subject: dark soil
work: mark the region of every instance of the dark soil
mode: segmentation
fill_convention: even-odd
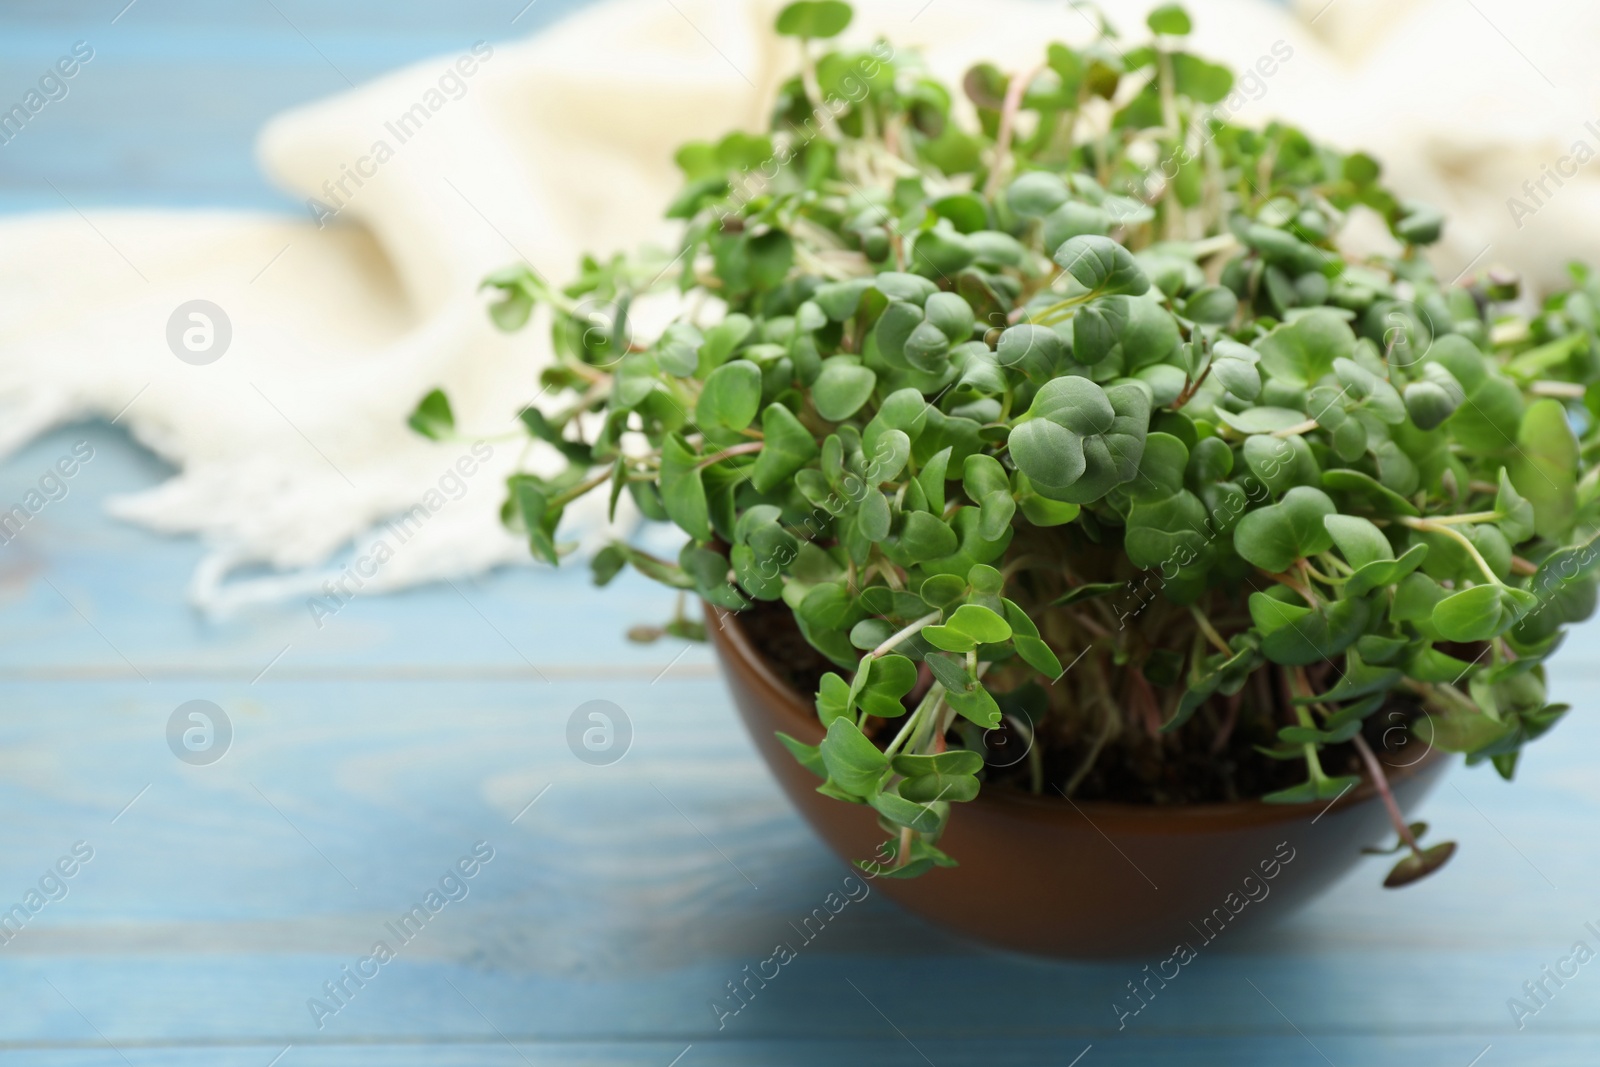
[[[1260,753],[1255,746],[1272,746],[1277,726],[1293,720],[1276,707],[1265,714],[1243,713],[1220,751],[1212,751],[1218,732],[1212,708],[1204,708],[1182,729],[1133,749],[1107,747],[1071,794],[1073,799],[1142,804],[1190,804],[1250,799],[1304,782],[1306,771],[1302,760],[1275,760]],[[758,602],[739,615],[740,622],[775,673],[787,681],[809,705],[825,672],[845,673],[804,639],[783,601]],[[1390,753],[1385,762],[1396,769],[1414,763],[1422,750],[1403,727],[1419,714],[1415,705],[1401,700],[1369,717],[1362,733],[1375,753]],[[990,765],[984,777],[989,786],[1029,790],[1029,762],[1014,755],[1026,751],[1027,744],[1008,723],[982,737]],[[1043,764],[1044,792],[1053,793],[1065,786],[1089,753],[1091,738],[1049,735],[1042,729],[1038,741]],[[1362,774],[1363,766],[1353,744],[1325,748],[1320,760],[1327,775]],[[954,729],[949,740],[960,744]]]
[[[807,704],[811,704],[824,674],[831,672],[842,673],[838,667],[805,639],[794,620],[792,611],[782,600],[770,601],[756,600],[736,617],[771,669],[800,693]]]

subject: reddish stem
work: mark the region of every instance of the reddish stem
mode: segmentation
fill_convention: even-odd
[[[1013,139],[1016,116],[1027,88],[1044,69],[1044,65],[1039,65],[1022,75],[1015,77],[1008,86],[1002,107],[996,141],[996,152],[990,176],[985,189],[985,195],[991,200],[997,195]]]
[[[708,467],[726,458],[738,455],[761,451],[764,446],[764,441],[752,441],[723,449],[715,455],[706,457],[696,464],[696,469]]]
[[[1170,410],[1177,411],[1186,405],[1194,396],[1207,379],[1212,370],[1212,364],[1208,363],[1201,375],[1186,387],[1175,401]]]
[[[1160,737],[1161,717],[1160,704],[1148,682],[1139,670],[1130,670],[1127,675],[1133,688],[1139,695],[1143,710],[1146,729],[1152,738]]]
[[[1243,696],[1242,691],[1228,698],[1224,719],[1212,744],[1211,751],[1213,755],[1220,753],[1225,747],[1237,723]]]
[[[1381,766],[1365,740],[1360,734],[1356,734],[1353,739],[1355,746],[1367,768],[1387,810],[1388,814],[1400,837],[1415,853],[1420,853],[1420,847],[1406,822],[1394,796]]]

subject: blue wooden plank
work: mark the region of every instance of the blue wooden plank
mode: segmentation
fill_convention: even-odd
[[[96,462],[13,543],[0,546],[0,900],[18,899],[75,840],[93,841],[97,854],[0,954],[0,1049],[12,1063],[266,1063],[293,1044],[280,1063],[775,1064],[1069,1064],[1092,1043],[1082,1064],[1359,1064],[1588,1063],[1600,1034],[1600,983],[1585,969],[1518,1033],[1504,1003],[1598,922],[1592,831],[1600,796],[1592,770],[1600,629],[1580,631],[1552,668],[1552,692],[1580,710],[1549,739],[1529,751],[1514,789],[1481,770],[1454,774],[1423,814],[1464,849],[1445,874],[1398,895],[1376,887],[1383,863],[1372,859],[1305,913],[1277,928],[1220,941],[1122,1030],[1110,1005],[1144,964],[1051,964],[988,952],[933,931],[875,896],[848,910],[722,1030],[707,1006],[846,873],[796,819],[754,757],[703,652],[627,645],[625,625],[660,618],[671,597],[634,578],[595,594],[580,571],[507,570],[455,592],[447,585],[356,601],[318,632],[301,604],[262,609],[223,624],[197,618],[181,596],[200,549],[105,520],[102,497],[156,483],[164,468],[103,426],[54,434],[0,466],[0,501],[10,501],[80,435],[96,442]],[[324,95],[343,83],[268,6],[142,0],[116,27],[100,28],[81,11],[29,0],[0,15],[0,66],[25,73],[92,28],[100,55],[61,109],[0,154],[0,207],[61,207],[45,177],[82,203],[214,203],[294,209],[257,177],[249,150],[256,125],[283,106]],[[353,78],[456,47],[522,5],[277,2]],[[477,839],[493,841],[497,858],[347,1007],[317,1030],[304,1004]],[[579,703],[601,697],[625,707],[638,733],[628,757],[612,767],[587,767],[568,751],[564,723]],[[180,764],[167,747],[164,724],[178,703],[214,699],[238,727],[230,755],[210,768]],[[518,32],[575,5],[542,0],[517,23]]]
[[[707,673],[711,656],[702,646],[686,650],[675,641],[643,646],[625,640],[629,625],[663,622],[673,610],[674,594],[631,574],[605,590],[594,590],[582,561],[555,570],[530,563],[487,582],[462,579],[389,596],[358,595],[331,617],[314,614],[304,599],[247,611],[228,621],[209,621],[185,605],[185,591],[203,550],[192,540],[161,537],[111,519],[102,511],[105,497],[155,486],[170,470],[105,424],[91,424],[47,434],[0,465],[0,511],[21,500],[48,470],[80,442],[88,442],[95,454],[67,483],[66,496],[43,507],[0,552],[0,678],[107,677],[145,678],[201,673],[250,680],[272,664],[267,677],[360,676],[379,670],[538,678],[618,670],[651,679],[664,670]]]
[[[624,639],[630,625],[660,622],[673,611],[674,594],[631,574],[604,590],[592,588],[584,565],[508,567],[488,581],[435,585],[387,597],[360,595],[319,628],[304,601],[252,609],[229,621],[206,620],[188,607],[183,594],[203,550],[192,540],[160,537],[105,516],[105,497],[158,485],[171,469],[100,422],[48,434],[0,463],[0,510],[21,499],[48,469],[82,440],[94,446],[96,456],[69,482],[66,498],[46,506],[0,549],[0,679],[164,676],[254,678],[288,646],[266,678],[369,677],[378,672],[539,678],[621,672],[651,678],[670,665],[673,673],[707,674],[712,660],[705,648],[668,642],[639,646]],[[1563,701],[1565,679],[1600,674],[1600,626],[1578,627],[1554,661],[1553,697]],[[1541,759],[1548,746],[1534,746],[1528,758]]]
[[[480,39],[501,45],[547,26],[593,0],[465,0],[452,4],[349,2],[335,5],[277,0],[269,5],[139,1],[111,24],[128,0],[84,5],[9,4],[0,18],[0,102],[15,104],[49,66],[81,40],[94,49],[94,57],[68,84],[68,96],[47,105],[14,141],[0,146],[0,211],[66,210],[51,181],[76,205],[232,206],[301,212],[304,205],[270,186],[254,161],[254,135],[270,117],[290,107],[324,98],[411,62],[464,49]]]
[[[0,1046],[87,1055],[96,1033],[156,1057],[189,1044],[315,1045],[334,1063],[357,1046],[403,1039],[478,1057],[504,1033],[551,1059],[634,1055],[697,1042],[697,1055],[804,1061],[808,1040],[850,1041],[896,1062],[879,1009],[939,1061],[999,1041],[996,1063],[1069,1056],[1093,1040],[1097,1055],[1137,1057],[1182,1046],[1227,1062],[1297,1062],[1283,1019],[1363,1062],[1399,1062],[1423,1049],[1437,1058],[1516,1039],[1519,1060],[1556,1062],[1578,1041],[1600,1038],[1600,982],[1574,982],[1518,1035],[1504,1003],[1584,935],[1596,859],[1586,841],[1600,802],[1588,761],[1600,724],[1581,715],[1529,752],[1516,789],[1482,771],[1456,773],[1423,814],[1464,849],[1443,875],[1397,895],[1377,888],[1382,862],[1374,859],[1299,918],[1210,947],[1192,972],[1119,1030],[1113,1003],[1146,962],[1060,966],[988,952],[944,936],[872,897],[845,914],[744,1011],[719,1022],[709,1005],[838,885],[845,871],[800,824],[757,762],[717,680],[681,661],[652,684],[666,650],[629,648],[615,637],[624,622],[666,601],[643,585],[597,593],[571,578],[528,570],[501,573],[471,587],[501,628],[550,650],[551,683],[529,674],[449,587],[356,602],[363,640],[334,641],[249,682],[298,609],[292,606],[221,626],[196,621],[179,594],[199,547],[107,521],[98,509],[104,493],[149,485],[165,471],[110,430],[67,429],[22,452],[0,471],[0,500],[12,497],[82,434],[96,441],[96,459],[0,555],[7,590],[0,745],[0,899],[19,898],[75,840],[91,841],[96,859],[0,955],[0,981],[16,1008],[0,1020]],[[498,854],[465,899],[320,1030],[305,1005],[477,839],[491,840]],[[588,699],[612,699],[633,718],[634,748],[615,767],[587,767],[566,747],[566,718]],[[164,738],[171,711],[189,699],[215,700],[235,723],[233,750],[210,768],[178,763]],[[1553,691],[1583,709],[1595,700],[1594,637],[1585,630],[1552,670]],[[122,664],[101,634],[153,669],[147,683]],[[81,605],[93,627],[60,602],[46,578]],[[965,1011],[947,1010],[948,989],[962,988]],[[205,1012],[186,1008],[196,989],[208,993]]]
[[[1424,814],[1465,846],[1449,872],[1400,895],[1377,888],[1382,861],[1369,861],[1322,902],[1279,928],[1221,940],[1120,1032],[1112,1003],[1146,963],[1049,964],[982,950],[937,933],[873,896],[839,918],[723,1029],[708,1005],[833,889],[846,873],[796,820],[755,758],[714,680],[457,683],[9,683],[0,746],[7,758],[0,837],[0,895],[20,895],[61,852],[81,837],[97,849],[64,901],[47,907],[0,955],[0,979],[16,1009],[0,1020],[0,1046],[88,1040],[78,1009],[114,1043],[489,1041],[501,1030],[519,1042],[879,1039],[885,1014],[921,1045],[986,1038],[1054,1043],[1251,1038],[1287,1032],[1278,1010],[1314,1039],[1352,1033],[1376,1044],[1427,1035],[1433,1053],[1514,1036],[1504,1000],[1566,952],[1594,915],[1592,850],[1574,849],[1597,817],[1595,787],[1579,778],[1600,726],[1580,719],[1531,766],[1517,805],[1483,774],[1457,774]],[[480,838],[494,844],[497,857],[414,944],[319,1031],[305,1001],[361,956],[454,859]],[[162,732],[171,708],[201,696],[234,713],[235,747],[221,763],[199,769],[173,759]],[[564,722],[579,702],[600,697],[627,708],[637,733],[627,758],[605,769],[580,764],[565,745]],[[1600,982],[1574,982],[1528,1027],[1534,1034],[1600,1037]],[[188,1011],[185,991],[207,990],[207,1011]],[[948,989],[962,989],[963,1011],[947,1008]]]
[[[1083,1041],[975,1041],[912,1043],[894,1036],[870,1040],[836,1041],[801,1039],[779,1045],[743,1041],[694,1043],[692,1047],[664,1042],[559,1044],[496,1041],[472,1044],[364,1045],[358,1047],[296,1046],[281,1060],[285,1067],[347,1067],[352,1064],[496,1067],[655,1067],[751,1067],[813,1067],[817,1064],[870,1064],[874,1067],[966,1067],[1038,1067],[1042,1064],[1069,1065],[1091,1045]],[[1112,1067],[1182,1064],[1196,1067],[1326,1067],[1327,1062],[1375,1067],[1416,1067],[1418,1063],[1467,1064],[1486,1049],[1472,1038],[1436,1040],[1422,1037],[1375,1040],[1334,1036],[1316,1040],[1326,1059],[1297,1035],[1234,1039],[1133,1040],[1119,1043],[1096,1042],[1080,1062]],[[129,1065],[262,1067],[285,1046],[259,1045],[149,1050],[136,1047],[123,1049]],[[1592,1061],[1592,1048],[1583,1037],[1528,1038],[1510,1049],[1519,1067],[1567,1067]],[[8,1060],[17,1064],[62,1067],[108,1063],[109,1049],[100,1048],[9,1052]],[[1481,1061],[1486,1067],[1508,1048],[1498,1042]]]

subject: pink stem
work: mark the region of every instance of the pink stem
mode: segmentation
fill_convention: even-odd
[[[1027,88],[1045,67],[1040,65],[1013,79],[1009,85],[1003,103],[996,143],[996,154],[992,170],[984,192],[990,200],[997,194],[1005,163],[1010,151],[1016,115],[1020,108],[1022,98]]]
[[[1363,737],[1359,733],[1353,737],[1354,744],[1362,758],[1387,809],[1389,816],[1401,839],[1415,852],[1421,851],[1417,842],[1404,818],[1380,765]]]
[[[715,455],[706,457],[696,464],[697,468],[704,468],[733,456],[760,451],[764,446],[764,441],[753,441],[725,448]]]

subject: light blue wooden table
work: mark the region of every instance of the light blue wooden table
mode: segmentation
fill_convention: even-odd
[[[9,506],[80,439],[96,456],[0,556],[0,910],[43,885],[51,896],[0,949],[0,1063],[266,1066],[270,1064],[849,1065],[1337,1065],[1341,1067],[1571,1065],[1600,1063],[1600,961],[1581,969],[1519,1033],[1505,1003],[1600,925],[1596,696],[1600,696],[1600,628],[1577,635],[1557,661],[1551,688],[1577,709],[1551,738],[1528,752],[1516,789],[1482,770],[1454,772],[1423,814],[1464,849],[1443,875],[1399,894],[1379,889],[1383,862],[1368,861],[1317,905],[1273,931],[1223,938],[1119,1033],[1112,1004],[1145,962],[1062,966],[991,953],[942,936],[874,896],[849,908],[722,1030],[708,1006],[838,885],[846,872],[797,819],[755,757],[704,649],[626,644],[624,627],[664,616],[670,596],[634,578],[596,594],[581,573],[528,569],[354,602],[319,631],[299,604],[208,624],[182,602],[199,547],[118,525],[101,514],[105,496],[158,483],[163,467],[111,427],[63,428],[0,465],[0,505]],[[0,14],[0,97],[81,38],[98,52],[58,112],[0,153],[0,207],[56,207],[47,179],[84,203],[286,205],[253,175],[249,131],[270,112],[354,80],[481,36],[496,40],[541,24],[573,5],[541,0],[510,25],[522,1],[440,4],[249,2],[142,0],[110,24],[124,0],[61,9],[38,0]],[[636,735],[626,757],[610,767],[580,763],[564,740],[569,714],[596,698],[625,708]],[[227,756],[205,767],[179,761],[167,743],[169,717],[189,700],[214,701],[233,724]],[[473,847],[494,852],[406,944],[389,930]],[[397,952],[359,987],[345,978],[381,939]],[[306,1002],[343,980],[342,1006],[315,1019]]]

